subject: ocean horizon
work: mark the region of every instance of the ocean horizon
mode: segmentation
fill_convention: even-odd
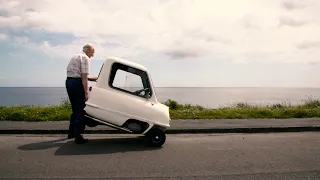
[[[161,103],[170,99],[177,101],[178,103],[185,104],[199,105],[208,108],[217,108],[232,105],[236,103],[246,103],[256,105],[264,105],[278,103],[289,103],[293,105],[302,103],[309,98],[314,99],[320,98],[320,88],[316,87],[315,88],[305,87],[156,87],[155,91],[157,98]],[[63,99],[68,99],[67,93],[65,87],[0,87],[0,106],[49,106],[61,104]]]

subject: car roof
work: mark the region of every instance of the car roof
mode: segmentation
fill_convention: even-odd
[[[122,58],[116,57],[107,57],[105,61],[106,62],[118,62],[132,67],[146,71],[148,71],[147,68],[142,65],[132,61],[127,60]]]

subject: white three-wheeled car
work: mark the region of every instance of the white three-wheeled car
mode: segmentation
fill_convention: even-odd
[[[166,139],[165,130],[170,127],[170,122],[169,107],[159,102],[158,102],[149,71],[143,66],[128,60],[114,57],[109,57],[104,62],[101,68],[97,82],[95,87],[89,87],[89,97],[86,102],[85,113],[86,125],[90,127],[94,127],[98,125],[106,125],[116,129],[125,131],[134,134],[141,134],[146,136],[148,144],[152,146],[162,146]]]

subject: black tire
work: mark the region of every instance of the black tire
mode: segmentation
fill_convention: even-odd
[[[164,132],[162,130],[158,129],[153,129],[151,130],[146,134],[147,140],[148,145],[154,147],[160,147],[164,144],[166,140],[166,136]]]
[[[99,122],[93,120],[88,118],[87,119],[86,117],[85,122],[88,127],[95,127],[99,125]]]

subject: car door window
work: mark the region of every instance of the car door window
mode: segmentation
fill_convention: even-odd
[[[151,97],[151,90],[150,85],[148,79],[147,73],[143,71],[131,67],[125,66],[125,65],[117,63],[113,65],[111,73],[110,82],[109,81],[110,86],[116,89],[130,94],[135,95],[142,97],[147,98]]]
[[[124,71],[120,69],[119,68],[116,72],[115,77],[113,82],[113,86],[119,88],[120,88],[124,90],[129,91],[132,93],[136,91],[144,88],[143,85],[142,81],[141,76]]]

